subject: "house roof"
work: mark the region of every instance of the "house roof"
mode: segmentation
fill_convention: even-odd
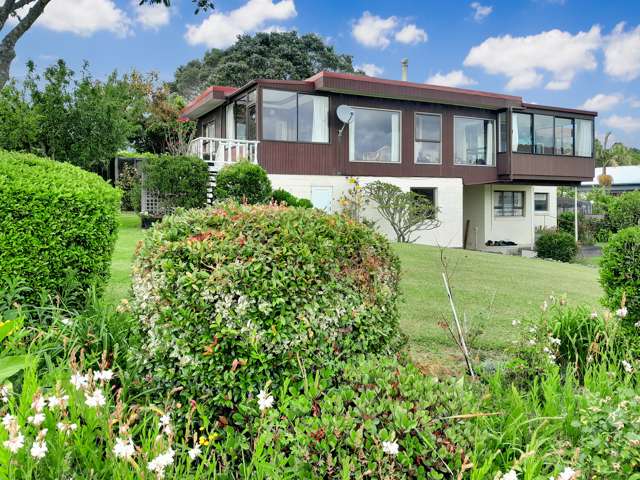
[[[238,90],[237,88],[224,86],[211,86],[192,101],[181,111],[181,118],[186,119],[195,119],[214,109],[225,101],[227,96],[231,95]]]
[[[615,167],[606,167],[607,174],[611,176],[613,181],[611,186],[623,186],[636,185],[640,186],[640,166],[619,166]],[[598,185],[598,178],[602,173],[603,168],[599,167],[595,169],[595,175],[593,180],[589,182],[583,182],[582,186],[593,186]]]

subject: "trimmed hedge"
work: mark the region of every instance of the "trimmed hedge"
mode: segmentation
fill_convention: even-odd
[[[626,228],[640,225],[640,191],[634,191],[632,192],[627,192],[617,197],[610,203],[607,215],[608,221],[613,231],[616,232]]]
[[[600,281],[605,293],[603,304],[614,312],[621,308],[624,296],[628,314],[625,318],[634,323],[640,319],[640,227],[629,227],[612,236],[603,251],[603,256],[600,263]]]
[[[231,199],[242,203],[255,204],[268,203],[271,197],[272,188],[271,183],[266,172],[261,166],[252,163],[246,160],[245,160],[223,167],[216,177],[216,182],[215,197],[220,200]]]
[[[573,235],[567,233],[562,231],[557,231],[549,230],[541,233],[536,241],[535,245],[538,257],[543,258],[556,260],[564,262],[570,262],[574,260],[578,251],[576,242]]]
[[[310,200],[302,198],[298,198],[289,192],[283,189],[277,189],[272,192],[271,195],[272,200],[281,204],[283,203],[288,206],[295,207],[308,208],[312,208],[312,204]]]
[[[298,381],[305,370],[309,376],[317,368],[359,353],[390,353],[400,346],[398,305],[399,260],[386,239],[365,226],[340,216],[330,216],[314,209],[289,208],[275,205],[244,206],[228,203],[202,210],[191,210],[167,217],[151,229],[139,251],[133,269],[133,308],[142,330],[143,346],[132,354],[138,378],[145,378],[145,388],[157,389],[161,396],[172,394],[185,410],[193,399],[212,415],[226,413],[249,394],[255,394],[271,381],[277,386],[287,379]]]
[[[179,156],[164,155],[160,156],[148,156],[143,165],[144,179],[144,188],[158,192],[164,210],[171,212],[177,208],[201,208],[207,203],[207,190],[209,182],[209,175],[207,163],[197,157],[189,156]]]
[[[25,295],[27,302],[39,303],[41,294],[57,297],[69,306],[81,303],[88,287],[94,286],[100,291],[108,278],[111,258],[117,233],[120,193],[98,176],[71,165],[30,155],[0,151],[0,273],[0,289],[6,281],[19,281],[30,289]]]

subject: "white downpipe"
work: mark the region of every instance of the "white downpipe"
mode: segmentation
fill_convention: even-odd
[[[574,226],[575,240],[577,243],[579,239],[578,236],[578,191],[577,187],[575,187],[574,192]]]

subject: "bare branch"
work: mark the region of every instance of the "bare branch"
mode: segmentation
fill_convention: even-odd
[[[37,0],[37,2],[31,7],[26,15],[19,22],[4,38],[0,44],[0,49],[14,48],[16,43],[21,37],[33,24],[43,12],[45,8],[51,0]],[[15,11],[15,4],[14,9]]]

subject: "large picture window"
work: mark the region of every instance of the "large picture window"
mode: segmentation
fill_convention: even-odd
[[[494,191],[494,212],[496,217],[507,217],[524,216],[524,196],[525,192],[519,191]]]
[[[441,116],[434,114],[416,114],[415,119],[415,136],[414,149],[415,163],[422,164],[441,164]]]
[[[364,108],[353,108],[354,115],[349,127],[349,155],[350,161],[385,163],[400,163],[400,148],[401,114],[397,111],[380,110]]]
[[[554,116],[540,115],[537,114],[533,116],[534,120],[534,153],[538,154],[551,155],[554,153]]]
[[[530,114],[518,113],[514,113],[512,119],[512,148],[514,152],[523,153],[532,153],[533,138],[532,137],[532,117]]]
[[[555,120],[555,151],[556,155],[561,155],[574,156],[574,130],[573,119],[556,117]]]
[[[507,123],[507,112],[500,112],[498,115],[498,152],[503,153],[507,151],[507,142],[508,144],[507,131],[508,128]]]
[[[495,133],[493,120],[464,117],[454,117],[454,156],[455,164],[460,165],[485,165],[490,166],[494,164],[495,148]]]
[[[329,142],[328,114],[329,108],[328,97],[302,94],[292,92],[264,89],[262,101],[262,127],[263,139],[280,141],[325,143]]]
[[[592,157],[593,151],[593,122],[590,120],[576,119],[575,128],[576,126],[575,152],[576,156],[588,157]]]

